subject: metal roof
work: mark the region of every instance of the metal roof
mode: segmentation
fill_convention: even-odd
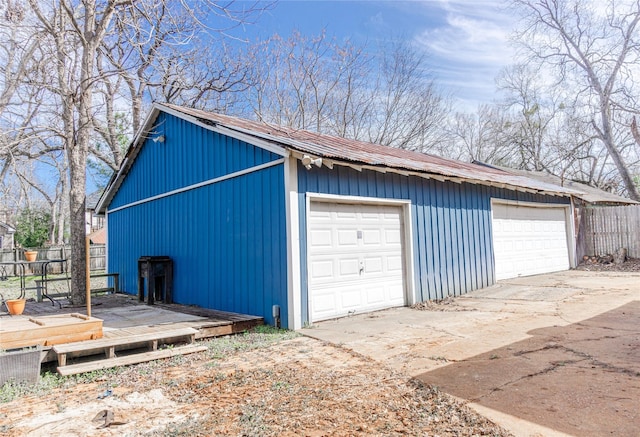
[[[575,195],[586,202],[596,204],[639,204],[639,202],[585,184],[567,179],[563,179],[557,176],[547,173],[539,171],[533,171],[517,169],[512,169],[507,167],[487,164],[478,162],[479,165],[487,166],[489,168],[496,168],[516,175],[520,175],[547,183],[571,189],[581,193]]]
[[[151,130],[160,111],[166,112],[186,120],[206,126],[213,130],[271,150],[284,155],[290,154],[299,159],[305,154],[323,158],[323,164],[329,167],[336,165],[345,165],[360,169],[370,169],[383,172],[389,171],[407,175],[412,174],[422,177],[459,182],[466,182],[530,192],[564,196],[583,194],[572,189],[514,174],[495,168],[440,157],[433,155],[416,152],[302,130],[293,129],[170,104],[161,104],[155,103],[143,126],[130,146],[119,171],[113,175],[97,206],[97,213],[103,213],[117,191],[138,153],[143,140]]]
[[[304,130],[299,130],[252,121],[180,106],[166,104],[160,105],[196,118],[202,122],[223,127],[279,144],[284,147],[319,157],[333,159],[337,165],[341,161],[380,168],[388,168],[420,173],[424,176],[429,174],[436,175],[459,182],[464,181],[517,189],[524,189],[551,194],[566,195],[578,194],[578,191],[519,175],[515,175],[499,169],[440,157],[432,155],[322,134]]]

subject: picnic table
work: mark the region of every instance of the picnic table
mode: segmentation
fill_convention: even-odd
[[[0,261],[0,276],[7,277],[7,267],[14,267],[16,274],[20,279],[20,295],[17,299],[25,299],[27,288],[26,284],[28,276],[39,276],[42,282],[42,296],[50,300],[55,307],[56,301],[47,294],[47,279],[49,267],[52,264],[61,264],[64,272],[67,261],[66,259],[53,259],[49,260],[29,261]],[[27,274],[27,266],[32,273]],[[57,303],[61,306],[60,302]]]

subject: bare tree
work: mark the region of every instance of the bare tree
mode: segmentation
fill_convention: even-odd
[[[481,105],[475,113],[456,113],[450,124],[450,133],[454,146],[447,155],[452,158],[468,161],[477,161],[510,167],[518,166],[514,161],[513,156],[515,152],[505,132],[509,127],[511,123],[504,108],[497,105]]]
[[[193,105],[213,100],[207,93],[226,81],[224,75],[204,69],[217,66],[205,59],[198,64],[203,70],[186,67],[177,62],[181,53],[204,53],[196,44],[213,35],[224,38],[228,31],[269,5],[258,3],[241,5],[236,9],[233,1],[226,2],[204,1],[191,5],[187,2],[112,0],[51,0],[45,1],[27,0],[26,7],[10,5],[2,22],[11,30],[2,36],[4,42],[16,42],[15,47],[5,52],[12,61],[2,72],[6,79],[0,92],[0,103],[9,102],[14,110],[13,117],[3,117],[0,162],[3,173],[17,157],[31,159],[63,151],[70,183],[60,185],[60,192],[67,190],[69,196],[71,257],[72,297],[73,304],[83,304],[85,299],[85,228],[84,223],[87,161],[91,153],[115,169],[121,160],[122,134],[118,113],[129,113],[127,105],[133,106],[132,117],[125,125],[137,128],[141,122],[144,102],[150,100],[153,90],[167,99],[190,101]],[[17,140],[16,135],[29,133],[31,141]],[[10,114],[6,108],[0,107],[0,114]]]
[[[406,44],[397,44],[381,48],[376,55],[367,52],[367,48],[350,42],[338,43],[323,33],[310,39],[295,31],[288,39],[276,36],[257,47],[253,54],[256,80],[252,98],[254,114],[260,119],[267,122],[299,129],[304,129],[401,148],[424,151],[430,150],[443,142],[444,122],[450,111],[448,102],[437,89],[425,68],[425,60]]]
[[[603,143],[619,174],[630,197],[640,201],[640,194],[634,183],[632,174],[615,139],[615,111],[637,107],[632,89],[640,62],[640,33],[638,29],[640,21],[640,1],[621,2],[610,0],[602,7],[590,2],[550,0],[514,0],[514,4],[523,12],[524,20],[523,29],[516,35],[516,41],[523,46],[532,58],[556,70],[559,85],[570,86],[571,82],[576,84],[576,92],[582,103],[592,109],[589,121],[599,140]]]

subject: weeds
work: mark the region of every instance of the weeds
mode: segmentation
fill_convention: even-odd
[[[240,417],[240,422],[244,431],[242,435],[265,435],[269,431],[261,412],[261,408],[249,404],[244,406],[242,409],[242,413]]]
[[[115,376],[120,374],[125,368],[121,367],[99,370],[71,376],[61,376],[56,373],[48,371],[42,372],[39,379],[36,384],[16,383],[11,381],[6,383],[0,387],[0,403],[5,403],[10,402],[20,397],[29,395],[38,396],[42,396],[47,394],[54,389],[65,386],[74,386],[78,384],[83,384],[101,381],[113,381]]]
[[[295,332],[276,328],[266,325],[261,325],[249,331],[244,332],[243,334],[233,335],[213,339],[208,341],[208,353],[211,358],[220,359],[232,353],[267,347],[276,343],[294,338],[300,335]]]
[[[197,418],[189,418],[181,422],[170,423],[166,428],[160,431],[155,431],[143,434],[143,435],[156,436],[195,436],[206,435],[202,433],[203,424],[208,420],[204,420]]]
[[[17,383],[10,381],[1,386],[0,387],[0,403],[6,403],[25,395],[34,395],[39,396],[44,395],[53,389],[62,386],[67,382],[67,378],[50,372],[44,372],[36,384]]]
[[[20,384],[12,382],[8,382],[0,387],[0,404],[10,402],[22,396],[42,396],[48,394],[51,390],[61,387],[72,387],[79,384],[106,381],[109,386],[117,385],[118,378],[128,371],[132,371],[142,376],[156,373],[158,368],[165,366],[180,366],[186,362],[186,358],[180,355],[172,358],[161,365],[156,361],[129,367],[117,367],[99,370],[66,377],[47,371],[43,372],[37,384]],[[235,352],[264,348],[276,343],[294,338],[300,335],[293,331],[285,330],[263,325],[241,334],[211,339],[202,343],[208,346],[208,354],[210,358],[218,359]],[[216,367],[216,363],[211,363],[207,367]]]

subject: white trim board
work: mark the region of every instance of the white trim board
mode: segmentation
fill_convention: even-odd
[[[300,242],[299,206],[298,195],[297,160],[292,157],[285,158],[284,171],[285,204],[286,216],[287,256],[287,292],[288,328],[294,330],[302,328],[302,316],[301,301],[302,297],[301,284],[301,265]]]
[[[247,174],[255,172],[284,163],[286,158],[282,158],[232,173],[222,176],[204,181],[184,187],[167,192],[136,201],[111,209],[106,210],[109,213],[113,213],[128,208],[160,199],[205,186],[210,185]]]

